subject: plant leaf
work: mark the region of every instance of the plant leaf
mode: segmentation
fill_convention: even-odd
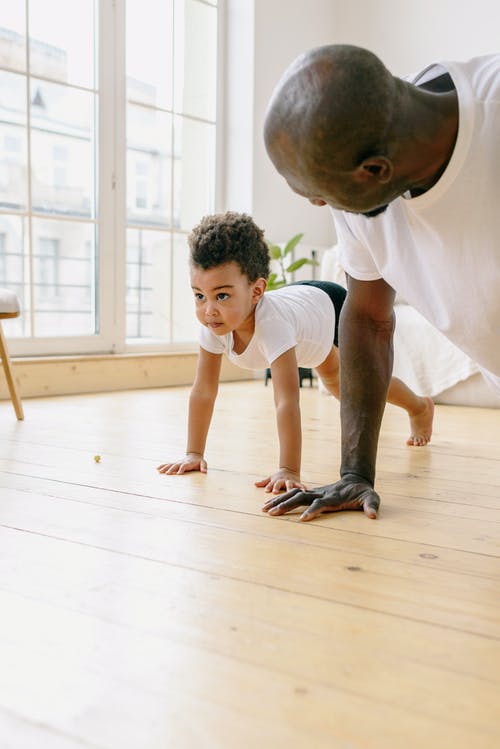
[[[275,260],[279,260],[281,258],[282,254],[281,248],[278,245],[268,244],[269,252],[271,258]]]
[[[286,285],[284,281],[280,279],[280,281],[273,282],[272,284],[268,284],[266,291],[272,291],[280,288]]]
[[[296,235],[288,241],[283,250],[283,257],[287,256],[296,246],[301,240],[305,234],[301,233]]]
[[[313,262],[306,258],[300,258],[289,265],[286,269],[286,273],[291,273],[297,270],[303,266],[307,264],[313,264],[311,263]]]

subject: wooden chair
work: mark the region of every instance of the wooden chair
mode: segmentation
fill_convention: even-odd
[[[2,362],[12,403],[18,420],[23,420],[24,416],[22,404],[13,375],[11,363],[2,326],[1,321],[5,319],[18,317],[20,313],[19,301],[15,293],[5,289],[0,289],[0,355]]]

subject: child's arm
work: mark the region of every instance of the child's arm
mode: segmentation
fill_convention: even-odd
[[[195,379],[189,399],[188,436],[186,454],[182,459],[172,462],[161,464],[157,469],[160,473],[171,474],[182,474],[189,471],[196,471],[207,472],[207,464],[204,458],[204,452],[215,401],[217,395],[222,355],[211,353],[200,347]]]
[[[272,363],[271,368],[280,449],[279,470],[261,481],[256,482],[256,486],[265,488],[266,492],[278,493],[282,491],[288,491],[294,488],[305,488],[300,479],[301,451],[301,431],[300,398],[298,367],[294,347],[280,356]]]

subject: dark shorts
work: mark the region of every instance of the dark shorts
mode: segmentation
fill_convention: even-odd
[[[320,289],[326,293],[332,302],[335,312],[335,324],[334,345],[338,347],[338,329],[340,314],[347,292],[343,287],[333,282],[318,280],[305,280],[292,283],[291,285],[306,285],[313,286]]]

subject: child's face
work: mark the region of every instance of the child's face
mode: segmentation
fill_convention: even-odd
[[[217,335],[222,336],[253,323],[253,313],[257,303],[264,293],[266,286],[266,280],[262,278],[250,283],[248,277],[242,273],[236,262],[230,262],[225,264],[205,270],[195,266],[191,266],[191,284],[195,299],[196,316],[201,323],[210,329]]]

